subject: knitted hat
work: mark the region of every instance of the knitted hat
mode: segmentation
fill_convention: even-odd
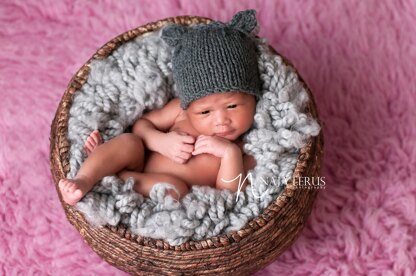
[[[172,60],[173,77],[178,89],[182,108],[186,109],[191,102],[205,96],[220,92],[229,92],[236,91],[243,92],[260,97],[260,90],[261,86],[258,69],[258,61],[257,48],[252,34],[250,34],[257,25],[255,10],[248,10],[237,13],[229,23],[214,22],[206,25],[184,26],[174,24],[166,26],[162,31],[161,38],[169,45],[174,48]]]

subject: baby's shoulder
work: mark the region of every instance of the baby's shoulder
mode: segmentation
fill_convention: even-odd
[[[171,116],[176,117],[182,112],[182,108],[180,106],[180,102],[178,98],[174,98],[171,100],[160,109],[161,113],[163,113],[168,116]]]
[[[146,119],[153,123],[156,127],[157,129],[162,130],[166,130],[168,129],[174,124],[177,117],[180,113],[182,109],[181,108],[179,103],[178,100],[173,99],[166,104],[162,107],[161,108],[152,110],[146,113],[142,116],[142,119]]]
[[[179,98],[174,98],[170,100],[163,108],[165,109],[167,108],[181,110],[180,103],[180,102]]]
[[[176,119],[175,121],[187,119],[187,113],[185,109],[184,111],[181,107],[180,103],[180,99],[178,98],[174,98],[166,105],[170,105],[170,108],[175,111],[173,113],[177,114],[176,115]]]
[[[174,98],[168,102],[165,106],[165,108],[168,110],[164,112],[173,118],[173,125],[180,121],[188,120],[188,117],[186,111],[181,108],[180,102],[179,98]]]

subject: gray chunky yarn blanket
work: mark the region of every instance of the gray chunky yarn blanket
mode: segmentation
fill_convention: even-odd
[[[189,240],[198,240],[241,229],[249,220],[259,215],[283,190],[287,180],[291,178],[297,160],[299,149],[303,147],[311,136],[316,136],[321,129],[316,121],[302,113],[305,104],[308,100],[308,95],[294,70],[283,62],[281,57],[270,52],[265,39],[258,39],[257,44],[261,54],[258,64],[263,84],[263,97],[258,101],[253,128],[244,136],[245,145],[243,149],[257,160],[257,166],[248,173],[251,185],[243,192],[238,194],[225,190],[220,191],[209,187],[193,186],[191,192],[178,202],[164,196],[168,187],[174,187],[167,183],[158,183],[150,193],[150,198],[145,198],[133,190],[134,181],[131,177],[125,182],[114,176],[104,177],[76,206],[85,216],[89,223],[96,225],[116,225],[123,222],[134,233],[144,236],[163,239],[172,245],[179,245]],[[171,49],[160,38],[160,31],[143,35],[130,42],[123,44],[104,60],[94,60],[90,65],[91,71],[87,81],[75,95],[70,111],[68,137],[71,144],[70,151],[70,171],[67,177],[72,179],[87,156],[83,151],[83,145],[87,137],[95,129],[100,129],[104,142],[124,132],[146,111],[161,107],[178,94],[172,79],[171,62]]]

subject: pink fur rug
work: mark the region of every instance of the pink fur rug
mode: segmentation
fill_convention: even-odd
[[[50,125],[61,97],[72,75],[107,41],[123,32],[151,21],[178,15],[199,15],[227,21],[239,10],[255,8],[261,27],[260,35],[268,38],[271,45],[292,61],[314,93],[322,121],[325,140],[325,161],[322,174],[325,178],[326,188],[320,192],[305,229],[293,246],[272,264],[255,275],[261,276],[281,274],[308,275],[414,275],[416,268],[416,224],[415,220],[416,202],[416,93],[416,3],[412,1],[291,1],[196,1],[190,0],[162,1],[71,1],[36,0],[32,1],[0,1],[0,8],[0,171],[0,275],[124,275],[124,273],[104,262],[84,243],[80,235],[67,221],[52,182],[49,164],[49,141]]]

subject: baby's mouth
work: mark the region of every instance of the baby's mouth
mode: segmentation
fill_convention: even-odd
[[[235,131],[233,130],[227,130],[229,131],[219,132],[215,133],[216,136],[225,137],[230,135]]]

